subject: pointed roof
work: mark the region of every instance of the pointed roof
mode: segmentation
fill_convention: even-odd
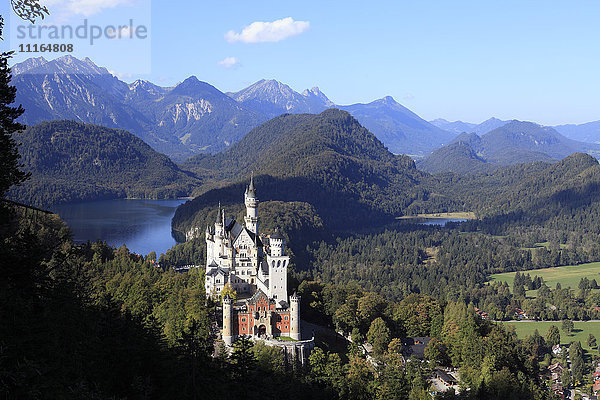
[[[252,173],[250,183],[247,190],[247,193],[249,197],[256,197],[256,191],[253,180],[253,175]]]
[[[221,224],[222,223],[221,214],[221,205],[219,201],[217,216],[216,214],[216,219],[215,223],[217,224]]]
[[[274,231],[276,232],[271,235],[270,234],[270,239],[283,240],[285,239],[283,235],[280,233],[278,229],[277,229]]]

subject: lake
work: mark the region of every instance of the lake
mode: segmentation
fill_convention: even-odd
[[[133,252],[145,255],[154,250],[159,255],[174,245],[176,242],[171,233],[171,220],[177,207],[186,201],[182,199],[169,200],[120,199],[112,200],[94,201],[59,205],[51,207],[71,228],[74,241],[78,243],[100,239],[113,246],[118,247],[124,244]]]
[[[454,222],[458,223],[467,221],[467,219],[448,219],[438,218],[440,219],[432,218],[427,218],[422,221],[424,222],[419,222],[419,224],[424,225],[434,225],[445,226],[447,223]]]

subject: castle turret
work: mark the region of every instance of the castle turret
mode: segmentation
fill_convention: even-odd
[[[245,193],[246,217],[244,218],[247,229],[255,234],[258,234],[258,217],[257,212],[258,200],[256,196],[256,192],[253,181],[253,176]]]
[[[273,257],[280,257],[284,256],[285,239],[283,235],[282,235],[277,229],[274,234],[269,237],[270,255]]]
[[[300,327],[300,297],[295,292],[290,298],[290,338],[297,340],[301,340]]]
[[[224,342],[226,346],[231,346],[233,342],[233,301],[227,294],[223,299],[223,324],[222,337]]]
[[[224,227],[221,210],[219,203],[219,207],[215,223],[214,245],[213,254],[213,258],[217,258],[221,256],[223,252],[223,245]]]
[[[289,262],[289,257],[285,256],[285,240],[282,234],[276,230],[276,232],[269,237],[269,246],[270,250],[267,256],[267,261],[269,269],[269,297],[279,301],[287,299],[287,269]]]

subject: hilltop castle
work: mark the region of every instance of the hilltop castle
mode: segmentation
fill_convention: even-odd
[[[290,259],[285,253],[285,239],[277,230],[269,236],[259,234],[259,220],[257,212],[258,201],[252,178],[244,196],[246,208],[245,227],[233,219],[226,218],[225,211],[220,208],[213,228],[206,227],[206,246],[207,250],[205,284],[207,296],[219,296],[227,283],[240,296],[241,300],[235,303],[228,295],[223,300],[223,340],[229,347],[238,335],[246,335],[258,338],[267,338],[287,336],[300,341],[300,298],[295,295],[288,297],[287,286],[287,267]]]

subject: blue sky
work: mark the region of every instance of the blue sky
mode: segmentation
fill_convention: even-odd
[[[441,118],[478,122],[493,116],[504,119],[529,120],[544,124],[581,123],[600,119],[600,2],[594,1],[425,1],[230,1],[208,2],[204,1],[124,0],[46,0],[52,15],[46,22],[58,24],[76,24],[86,17],[101,26],[125,23],[131,18],[149,26],[150,36],[144,41],[105,40],[95,46],[79,45],[73,55],[91,59],[129,81],[141,78],[163,85],[172,85],[193,74],[223,91],[236,91],[262,78],[279,80],[300,91],[317,85],[333,101],[339,104],[366,102],[388,95],[426,119]],[[286,18],[278,29],[268,34],[270,23]],[[4,48],[18,44],[12,33],[3,44]],[[268,23],[255,25],[254,36],[242,30],[255,22]],[[0,10],[4,16],[9,12],[4,3]],[[28,55],[18,54],[17,61]],[[10,29],[17,23],[12,19]]]

